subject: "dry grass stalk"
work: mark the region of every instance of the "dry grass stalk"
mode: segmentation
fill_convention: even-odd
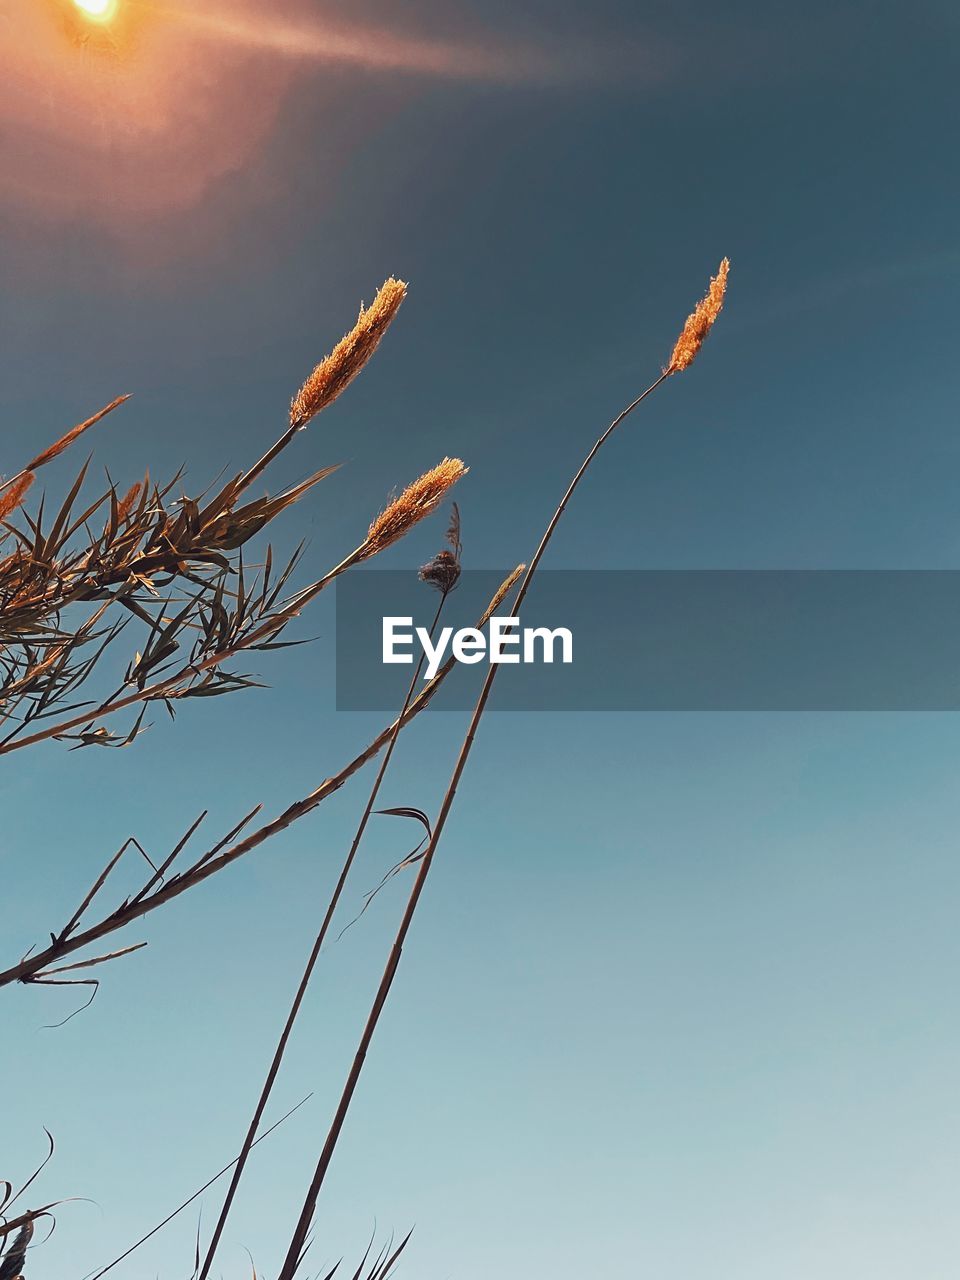
[[[52,1219],[54,1211],[63,1201],[53,1201],[34,1209],[24,1211],[13,1217],[9,1217],[11,1208],[28,1190],[39,1177],[53,1156],[55,1147],[53,1136],[45,1129],[49,1145],[48,1153],[23,1184],[15,1191],[12,1182],[0,1179],[0,1280],[23,1280],[22,1273],[27,1251],[33,1236],[36,1223],[43,1219]],[[10,1243],[10,1237],[15,1234],[15,1238]]]
[[[26,1254],[34,1232],[33,1220],[31,1219],[21,1227],[9,1250],[0,1262],[0,1280],[23,1280],[22,1272],[25,1265]]]
[[[26,470],[0,497],[0,521],[4,520],[20,506],[35,480],[35,473]]]
[[[89,1278],[89,1280],[98,1280],[124,1261],[138,1249],[156,1235],[202,1195],[236,1164],[235,1160],[225,1166],[186,1199],[176,1208],[120,1255]],[[313,1095],[309,1094],[289,1110],[260,1135],[253,1145],[257,1145],[269,1136],[291,1116],[303,1106]]]
[[[117,398],[93,415],[74,427],[58,440],[39,454],[24,469],[31,472],[45,465],[61,454],[73,444],[84,433],[99,422],[110,413],[130,399],[130,395],[124,395]]]
[[[237,553],[283,511],[336,469],[326,468],[279,495],[240,503],[243,495],[307,420],[336,398],[370,358],[401,303],[406,285],[390,278],[350,332],[320,365],[295,399],[290,427],[251,468],[230,480],[212,497],[169,499],[179,476],[165,486],[150,485],[149,476],[120,497],[112,486],[84,509],[77,509],[85,467],[50,525],[27,518],[27,529],[0,528],[0,725],[9,729],[0,740],[0,755],[51,739],[64,739],[78,746],[126,746],[136,738],[147,703],[161,700],[170,712],[181,698],[217,695],[254,684],[250,677],[228,673],[222,665],[240,653],[275,648],[284,629],[317,594],[341,573],[390,544],[429,510],[411,511],[403,527],[374,545],[370,539],[311,585],[286,598],[282,595],[300,552],[275,576],[269,547],[263,571],[250,582]],[[115,694],[96,705],[55,722],[57,704],[72,701],[131,619],[147,626],[146,638]],[[51,461],[129,397],[123,396],[73,428],[0,487],[0,521],[16,509],[30,485],[30,471]],[[114,734],[99,721],[136,707],[141,713],[129,733]],[[74,545],[101,509],[108,515],[101,535]],[[74,605],[97,602],[94,611],[78,623]],[[4,558],[2,549],[13,538],[15,546]],[[43,729],[34,727],[40,716],[48,722]]]
[[[128,519],[133,508],[139,498],[144,486],[142,482],[136,482],[130,488],[118,505],[117,512],[117,519],[118,523],[122,523]]]
[[[75,510],[85,468],[49,527],[28,517],[26,530],[6,525],[3,540],[16,539],[15,548],[0,561],[0,720],[9,730],[0,743],[0,755],[49,738],[85,736],[79,743],[114,745],[121,741],[95,727],[94,720],[158,697],[167,701],[243,687],[249,680],[218,670],[230,656],[274,641],[291,617],[282,593],[298,557],[274,576],[269,549],[263,571],[245,578],[238,552],[257,533],[335,469],[327,468],[279,495],[238,505],[229,491],[204,507],[188,497],[168,506],[171,484],[163,489],[143,483],[120,500],[112,487],[80,511]],[[119,691],[103,703],[49,724],[59,703],[71,701],[131,619],[147,627],[136,658],[128,667]],[[107,519],[100,534],[89,533],[92,516],[106,507]],[[41,732],[26,733],[41,716],[49,722]],[[171,673],[171,660],[183,649],[183,663]],[[95,607],[81,620],[76,607],[89,603]],[[108,610],[118,617],[112,626],[101,624]],[[82,530],[88,536],[76,546],[74,535]]]
[[[422,475],[411,484],[374,519],[369,528],[367,537],[359,552],[360,560],[368,559],[386,549],[408,533],[417,523],[435,510],[449,491],[468,471],[461,459],[445,457],[439,464]]]
[[[290,425],[298,430],[306,426],[310,420],[334,401],[356,377],[374,353],[387,329],[395,317],[407,291],[406,283],[391,277],[384,282],[370,308],[361,308],[356,325],[315,368],[291,403]]]
[[[724,303],[730,264],[726,256],[721,262],[716,276],[712,278],[707,293],[688,317],[675,345],[666,373],[673,374],[689,367],[696,357],[705,339],[719,315]]]
[[[372,524],[365,542],[321,578],[284,599],[280,595],[297,561],[296,555],[273,583],[269,549],[264,571],[249,584],[228,557],[336,468],[326,468],[278,496],[235,505],[244,477],[228,485],[209,503],[182,498],[177,514],[165,510],[165,490],[143,488],[124,518],[113,488],[77,518],[70,514],[83,477],[83,471],[48,534],[31,521],[30,534],[19,533],[20,547],[0,563],[0,673],[0,722],[24,708],[13,729],[0,742],[0,755],[58,737],[79,745],[125,746],[134,738],[113,735],[95,723],[122,711],[161,700],[171,712],[176,701],[252,686],[252,679],[223,671],[223,664],[240,653],[274,647],[283,631],[322,590],[349,568],[385,550],[434,510],[451,487],[468,470],[459,459],[446,459],[406,489]],[[123,625],[107,631],[92,661],[77,661],[79,650],[95,641],[104,605],[72,633],[62,631],[58,619],[68,605],[106,596],[149,626],[149,640],[127,672],[123,687],[107,701],[31,733],[24,732],[41,713],[48,719],[54,703],[86,680]],[[101,537],[76,553],[61,554],[71,534],[105,503],[112,513]],[[170,616],[171,597],[158,602],[158,578],[165,588],[186,581],[192,592],[179,598],[180,611]],[[170,670],[171,660],[188,637],[191,642],[184,661]]]
[[[443,549],[430,561],[419,569],[418,577],[424,582],[445,595],[455,588],[460,578],[462,549],[461,534],[461,522],[458,504],[453,502],[451,519],[446,536],[448,547]]]
[[[398,731],[428,707],[437,691],[457,664],[451,656],[408,706],[406,712],[389,725],[361,752],[335,774],[327,778],[312,792],[292,804],[279,815],[241,839],[232,842],[240,829],[236,827],[225,845],[223,840],[182,871],[173,871],[175,861],[187,844],[187,837],[180,841],[172,853],[158,865],[158,870],[142,889],[92,925],[78,932],[81,917],[101,889],[119,857],[115,853],[65,928],[52,938],[50,945],[29,955],[0,974],[0,988],[15,982],[31,983],[51,965],[123,928],[205,881],[314,810],[387,746]],[[478,621],[478,626],[484,626],[504,595],[523,569],[520,565],[501,587]],[[188,838],[196,831],[202,817],[188,830]],[[239,826],[244,826],[257,813],[255,809]]]
[[[526,569],[526,565],[521,562],[501,584],[478,623],[477,629],[482,629],[492,618]]]
[[[224,692],[253,683],[248,678],[221,673],[219,664],[240,651],[274,648],[280,632],[318,590],[344,569],[387,548],[431,511],[466,468],[448,460],[415,484],[373,524],[360,549],[313,585],[284,600],[281,593],[298,558],[274,576],[269,549],[262,571],[246,582],[240,549],[287,507],[335,469],[327,468],[276,497],[240,503],[238,499],[309,418],[334,401],[370,358],[403,299],[406,285],[390,279],[355,327],[310,377],[291,408],[291,427],[251,469],[230,481],[213,497],[169,499],[179,475],[164,488],[138,481],[121,497],[112,485],[84,507],[78,501],[87,471],[84,466],[52,521],[26,516],[26,527],[1,529],[0,550],[0,719],[15,726],[0,744],[0,754],[57,736],[83,745],[127,745],[138,733],[143,714],[122,742],[94,721],[140,703],[162,700],[171,712],[175,699]],[[50,964],[113,932],[207,878],[310,811],[385,746],[392,747],[401,728],[426,706],[453,664],[449,664],[366,750],[313,792],[247,838],[233,843],[253,813],[183,873],[171,869],[187,840],[183,839],[139,893],[82,933],[79,924],[124,851],[113,857],[66,927],[44,952],[0,976],[0,984],[16,980],[57,985],[97,985],[71,975],[139,950],[143,943],[55,968]],[[97,629],[113,605],[147,626],[147,643],[128,667],[120,691],[101,705],[29,735],[22,730],[77,693],[126,622]],[[0,521],[16,512],[34,481],[34,470],[53,461],[128,397],[123,396],[71,429],[0,486]],[[2,1223],[0,1242],[21,1231],[0,1265],[0,1280],[19,1272],[32,1222],[53,1206]],[[404,1245],[390,1257],[380,1254],[370,1275],[387,1276]],[[72,610],[86,602],[96,605],[83,621],[67,622]],[[171,659],[192,634],[183,664],[170,675]],[[90,533],[97,512],[103,512],[103,533]]]
[[[216,1222],[198,1280],[207,1279],[250,1152],[280,1069],[294,1027],[377,800],[403,724],[422,673],[426,656],[422,653],[411,678],[406,694],[340,872],[309,954],[250,1122],[232,1179]],[[449,584],[442,592],[429,632],[432,640],[440,620],[447,597],[460,575],[459,511],[454,503],[454,514],[448,537],[452,542],[456,574],[449,575]],[[456,538],[450,538],[455,528]]]
[[[371,307],[363,309],[354,328],[316,368],[291,403],[288,429],[249,470],[233,482],[238,493],[248,488],[314,416],[330,405],[346,388],[373,355],[384,333],[398,310],[406,291],[405,283],[390,278],[383,285]]]
[[[310,1184],[279,1275],[278,1280],[294,1280],[310,1233],[319,1196],[377,1026],[398,969],[404,944],[411,926],[481,720],[500,665],[490,663],[432,831],[422,858],[376,994]],[[546,528],[534,556],[524,574],[511,610],[511,616],[519,617],[521,606],[552,536],[573,495],[597,454],[622,423],[669,377],[672,370],[668,368],[643,392],[619,414],[595,442],[574,476]],[[724,258],[719,280],[711,285],[713,314],[700,335],[694,355],[720,308],[726,283],[727,262]],[[690,318],[690,342],[696,336]],[[695,326],[700,330],[702,316]]]

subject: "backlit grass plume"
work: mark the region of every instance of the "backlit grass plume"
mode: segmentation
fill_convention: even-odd
[[[87,419],[74,427],[63,436],[30,461],[24,470],[33,471],[48,463],[68,449],[80,436],[129,399],[130,395],[123,395],[115,399],[109,404]]]
[[[5,493],[0,494],[0,520],[4,519],[18,508],[35,480],[34,473],[27,471],[20,476]]]
[[[477,625],[478,630],[486,625],[498,610],[510,592],[519,580],[526,569],[526,564],[520,563],[501,584],[495,593]]]
[[[300,430],[318,413],[329,405],[341,394],[369,360],[396,314],[406,294],[407,284],[392,277],[384,282],[370,307],[361,310],[355,326],[315,368],[291,403],[290,425]]]
[[[434,823],[425,814],[422,819],[429,835],[417,857],[418,869],[391,947],[380,984],[371,1005],[356,1051],[324,1142],[277,1280],[296,1280],[310,1238],[319,1197],[343,1129],[369,1049],[398,971],[403,949],[461,779],[473,746],[500,664],[490,662]],[[555,531],[592,462],[612,435],[673,373],[689,366],[722,307],[729,265],[724,258],[706,296],[687,321],[675,347],[669,366],[642,392],[621,411],[595,441],[575,473],[545,529],[536,550],[523,575],[511,607],[511,617],[519,619],[524,599]]]
[[[460,459],[445,457],[440,464],[425,473],[405,489],[370,525],[367,537],[360,551],[360,559],[367,559],[384,550],[406,534],[415,524],[435,510],[450,489],[466,474],[468,469]]]
[[[725,257],[720,264],[717,275],[711,279],[708,292],[688,317],[674,348],[670,361],[665,371],[668,375],[684,370],[691,365],[723,307],[730,264]]]

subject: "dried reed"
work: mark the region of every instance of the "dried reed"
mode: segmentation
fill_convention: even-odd
[[[407,291],[407,284],[391,277],[384,282],[370,307],[361,309],[355,326],[315,368],[291,403],[290,424],[299,431],[316,415],[331,404],[350,384],[370,359],[397,313]]]
[[[33,1219],[23,1225],[9,1250],[0,1262],[0,1280],[23,1280],[22,1273],[25,1263],[27,1250],[34,1232]]]
[[[297,1222],[277,1280],[294,1280],[313,1221],[318,1198],[350,1107],[368,1050],[398,969],[403,947],[431,867],[499,667],[495,664],[490,664],[428,842],[422,858],[375,997]],[[598,452],[628,416],[670,376],[672,369],[668,368],[640,395],[619,414],[593,445],[572,480],[547,526],[536,551],[521,581],[510,615],[519,617],[521,607],[544,553],[569,502]],[[720,309],[727,276],[727,262],[724,258],[718,283],[712,282],[708,299],[713,315],[703,328],[703,317],[695,321],[699,307],[685,327],[689,343],[695,343],[691,360]]]
[[[666,373],[671,374],[684,370],[690,366],[696,357],[705,339],[719,315],[724,303],[730,263],[726,256],[721,262],[716,276],[711,279],[708,292],[688,317],[675,345]]]
[[[215,494],[169,500],[179,476],[162,488],[147,477],[120,496],[113,485],[84,507],[78,501],[87,471],[84,465],[52,521],[27,516],[23,530],[5,522],[0,530],[0,545],[14,538],[14,549],[0,560],[0,727],[0,756],[55,738],[79,746],[128,746],[140,733],[148,704],[160,702],[172,714],[183,699],[214,696],[255,685],[253,678],[227,671],[224,664],[239,654],[280,648],[282,632],[316,595],[343,572],[386,549],[432,511],[467,470],[458,459],[447,459],[418,479],[373,520],[361,544],[321,578],[291,594],[283,595],[300,553],[275,573],[269,547],[262,568],[251,577],[245,571],[241,549],[273,520],[337,468],[327,467],[275,497],[239,501],[252,482],[290,441],[290,427],[253,467],[228,481]],[[84,930],[79,923],[120,856],[113,859],[66,928],[47,947],[0,975],[0,985],[11,982],[96,984],[86,979],[59,977],[54,964],[205,879],[306,814],[390,742],[393,724],[340,772],[244,840],[234,843],[239,827],[186,871],[170,871],[182,844],[135,897]],[[317,368],[296,400],[298,425],[333,401],[368,361],[402,301],[405,285],[389,279],[353,330]],[[94,705],[76,697],[131,620],[146,626],[146,635],[116,691]],[[33,468],[47,464],[128,398],[120,397],[39,453],[18,476],[0,486],[0,508],[10,514],[26,494]],[[399,727],[427,706],[446,670],[408,706]],[[115,735],[102,722],[126,710],[138,712],[130,730]],[[105,513],[102,533],[89,532],[97,512]],[[92,610],[78,622],[75,608],[86,603]],[[95,957],[69,969],[88,967],[110,957]]]
[[[23,1280],[22,1273],[27,1250],[33,1237],[36,1223],[45,1218],[52,1218],[54,1209],[64,1201],[54,1201],[21,1213],[11,1219],[8,1215],[11,1208],[28,1190],[42,1173],[53,1156],[55,1148],[54,1140],[49,1131],[45,1130],[49,1145],[48,1152],[24,1183],[15,1191],[11,1182],[0,1179],[0,1280]],[[15,1232],[15,1237],[8,1247],[8,1241]]]
[[[139,733],[142,715],[129,733],[116,735],[97,722],[122,711],[162,700],[172,713],[174,701],[250,687],[252,680],[223,672],[222,664],[242,652],[275,648],[281,632],[309,600],[340,573],[390,544],[384,535],[379,546],[369,539],[330,572],[286,600],[280,595],[299,557],[299,552],[272,583],[270,551],[260,581],[245,582],[242,561],[233,553],[336,468],[326,468],[278,496],[240,503],[240,498],[309,420],[334,401],[367,363],[402,302],[406,286],[391,277],[351,331],[317,367],[294,399],[289,427],[253,466],[227,482],[213,497],[183,498],[168,507],[169,496],[180,476],[161,488],[144,479],[121,498],[112,485],[84,510],[74,510],[87,470],[83,468],[51,525],[43,527],[42,513],[23,530],[3,523],[0,544],[14,538],[14,549],[0,560],[0,722],[13,727],[0,741],[0,755],[57,737],[79,746],[126,746]],[[148,626],[148,638],[115,694],[96,706],[52,723],[58,705],[74,698],[131,618]],[[129,398],[123,395],[67,432],[0,486],[0,522],[21,505],[36,469],[57,458],[92,427]],[[108,514],[103,532],[75,546],[76,537],[100,510]],[[98,607],[85,621],[70,628],[64,621],[74,605],[95,601]],[[124,620],[105,625],[107,608],[119,604]],[[42,730],[27,732],[40,717],[48,722]],[[171,671],[172,659],[182,650],[183,663]],[[399,536],[419,518],[414,512]]]
[[[11,484],[7,491],[0,496],[0,520],[4,520],[19,507],[35,480],[35,473],[26,470],[15,483]]]
[[[128,394],[115,399],[96,413],[74,427],[50,446],[44,450],[26,465],[25,471],[34,471],[45,465],[66,451],[79,437],[113,411],[131,398]]]
[[[186,1199],[175,1209],[110,1263],[88,1278],[88,1280],[98,1280],[124,1261],[177,1217],[211,1187],[236,1164],[235,1160],[225,1166]],[[252,1145],[256,1146],[270,1135],[291,1116],[303,1106],[313,1095],[309,1094],[283,1115],[261,1134]]]
[[[217,1249],[262,1118],[283,1060],[295,1024],[376,802],[396,745],[404,718],[412,702],[425,660],[423,652],[413,673],[399,714],[368,796],[354,835],[309,954],[249,1125],[240,1154],[197,1280],[207,1280]],[[457,572],[449,587],[443,591],[429,630],[432,640],[440,620],[447,597],[459,574],[460,530],[459,512],[456,508],[447,538],[454,536],[453,549]],[[402,509],[420,510],[422,505],[409,499],[403,504],[403,496],[398,501]],[[425,487],[420,480],[418,493]]]
[[[360,553],[360,559],[368,559],[386,549],[404,536],[416,524],[436,509],[448,492],[469,471],[460,459],[445,457],[438,465],[425,473],[412,483],[373,520]]]
[[[456,664],[451,656],[408,706],[406,713],[392,722],[340,771],[324,780],[315,790],[286,808],[282,813],[241,839],[236,838],[259,811],[259,805],[227,836],[182,871],[173,872],[174,865],[207,813],[196,820],[140,891],[85,929],[78,931],[79,922],[103,887],[127,845],[111,857],[67,925],[59,933],[51,935],[51,943],[43,949],[31,951],[26,957],[0,974],[0,988],[15,982],[32,983],[43,980],[49,966],[121,929],[205,881],[314,810],[387,746],[396,732],[425,710]],[[520,565],[500,588],[477,622],[478,629],[486,624],[524,568]]]
[[[277,496],[235,506],[246,477],[227,485],[211,502],[181,499],[176,515],[164,508],[165,491],[154,489],[149,503],[145,482],[137,498],[118,499],[113,488],[77,518],[70,515],[83,478],[82,472],[48,535],[31,520],[31,534],[20,533],[21,546],[0,563],[0,671],[0,725],[20,706],[26,709],[0,745],[0,756],[54,738],[76,741],[77,745],[127,745],[134,738],[113,736],[95,724],[121,711],[161,700],[172,713],[174,701],[250,687],[252,680],[220,670],[236,654],[274,648],[282,632],[320,592],[344,572],[388,548],[431,512],[467,470],[459,459],[445,459],[414,482],[373,521],[364,542],[319,579],[285,599],[280,595],[300,555],[295,556],[273,584],[269,549],[263,573],[248,586],[240,563],[235,569],[228,556],[337,468],[327,467]],[[120,603],[149,627],[148,641],[128,670],[122,688],[98,705],[29,734],[24,731],[41,715],[48,720],[56,703],[83,683],[123,627],[110,629],[91,663],[77,662],[78,652],[98,637],[94,629],[106,611],[105,603],[73,633],[64,632],[58,622],[69,604],[106,598],[108,603]],[[72,532],[107,502],[111,513],[102,535],[77,554],[60,555]],[[184,581],[193,587],[172,619],[169,613],[170,597],[156,605],[158,578],[165,587]],[[184,661],[171,672],[170,663],[186,637],[191,641]]]

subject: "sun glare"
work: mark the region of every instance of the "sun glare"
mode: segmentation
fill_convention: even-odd
[[[88,16],[100,21],[106,21],[113,17],[117,7],[117,0],[73,0],[76,7]]]

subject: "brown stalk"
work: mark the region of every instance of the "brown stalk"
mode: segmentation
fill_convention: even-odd
[[[352,841],[307,960],[279,1039],[239,1155],[198,1279],[207,1280],[228,1217],[263,1115],[281,1066],[296,1021],[370,818],[399,736],[405,714],[410,706],[425,660],[423,652],[409,684],[402,706],[371,788]],[[443,591],[429,632],[432,640],[450,589]]]
[[[279,815],[211,859],[203,858],[185,873],[171,878],[144,898],[138,894],[92,926],[71,936],[55,936],[50,946],[29,955],[0,974],[0,987],[16,982],[25,982],[51,964],[121,929],[212,876],[314,810],[389,744],[398,727],[402,728],[427,707],[440,686],[456,665],[450,657],[407,707],[406,712],[386,728],[357,756],[308,795],[290,806]],[[519,576],[521,565],[500,588],[479,619],[478,627],[484,626]],[[171,863],[169,857],[158,870],[166,871]]]
[[[293,431],[301,429],[318,413],[330,405],[356,377],[373,354],[400,307],[406,294],[407,284],[392,277],[384,282],[370,307],[361,309],[355,326],[315,368],[292,401],[290,412],[290,424]]]
[[[229,555],[335,468],[328,468],[282,494],[237,505],[242,495],[315,414],[330,406],[367,364],[400,307],[407,286],[391,277],[345,337],[314,370],[294,400],[287,429],[252,467],[227,482],[213,497],[181,498],[170,511],[163,501],[179,477],[163,490],[149,486],[149,476],[120,496],[113,485],[80,515],[73,513],[87,470],[83,468],[49,529],[42,530],[44,503],[35,520],[23,513],[28,529],[18,528],[5,519],[19,507],[33,480],[33,470],[55,459],[128,397],[120,397],[63,435],[8,481],[0,481],[0,544],[13,541],[15,549],[0,560],[0,718],[15,725],[0,743],[0,754],[62,735],[81,745],[122,746],[132,742],[140,725],[124,740],[78,715],[51,723],[58,702],[84,705],[70,695],[84,682],[123,624],[112,626],[92,660],[82,650],[92,638],[92,620],[79,628],[64,623],[68,605],[94,600],[122,606],[151,629],[146,653],[138,656],[125,683],[91,715],[107,716],[158,697],[168,702],[187,696],[209,696],[251,683],[248,677],[232,677],[221,669],[223,661],[243,650],[273,642],[286,623],[335,576],[378,550],[368,537],[339,567],[302,592],[288,608],[275,609],[278,591],[268,592],[269,549],[260,596],[244,594],[242,559],[236,568]],[[190,586],[186,606],[173,620],[153,615],[162,602],[156,578],[166,578],[162,588]],[[190,660],[174,673],[171,664],[182,637],[192,633]],[[89,521],[105,504],[110,515],[101,535],[92,534]],[[89,540],[79,548],[68,545],[81,528]],[[40,717],[48,723],[43,732],[31,733]]]
[[[359,546],[319,580],[296,593],[284,607],[242,637],[242,643],[227,645],[197,662],[188,663],[172,675],[129,694],[113,697],[99,706],[22,737],[9,737],[0,744],[0,756],[63,735],[131,707],[158,699],[173,699],[180,695],[180,686],[191,683],[204,673],[215,669],[231,658],[274,637],[335,579],[354,566],[380,553],[409,532],[416,524],[434,511],[449,491],[468,471],[460,459],[445,458],[438,466],[425,473],[405,489],[371,524],[367,536]],[[299,495],[302,485],[292,492]]]
[[[44,450],[26,465],[24,471],[33,471],[45,465],[61,454],[67,449],[84,433],[110,413],[130,399],[130,395],[124,395],[117,398],[93,415],[73,428],[53,444]]]
[[[19,486],[30,475],[29,481],[21,492],[23,494],[33,481],[31,473],[51,461],[69,448],[76,439],[114,410],[131,398],[128,394],[115,399],[86,420],[78,424],[50,446],[45,449],[11,478],[0,482],[0,492],[15,486]]]
[[[0,1224],[0,1242],[8,1236],[47,1215],[56,1204],[50,1204],[39,1209],[28,1211],[15,1218]]]
[[[172,1221],[225,1174],[237,1162],[234,1161],[227,1165],[184,1201],[164,1219],[149,1231],[123,1253],[88,1279],[98,1280],[126,1259]],[[309,1094],[282,1116],[259,1137],[253,1145],[257,1145],[271,1134],[314,1095]]]
[[[25,471],[13,482],[7,487],[7,491],[0,496],[0,521],[4,520],[20,506],[35,480],[35,474],[30,471]]]
[[[359,1080],[365,1058],[397,972],[403,948],[448,817],[499,667],[495,664],[490,664],[424,854],[421,861],[374,1000],[294,1231],[278,1280],[294,1280],[314,1218],[317,1201]],[[518,590],[510,616],[519,617],[520,609],[543,555],[570,500],[599,451],[626,418],[676,370],[669,367],[650,386],[618,415],[596,441],[573,478],[547,526]]]

